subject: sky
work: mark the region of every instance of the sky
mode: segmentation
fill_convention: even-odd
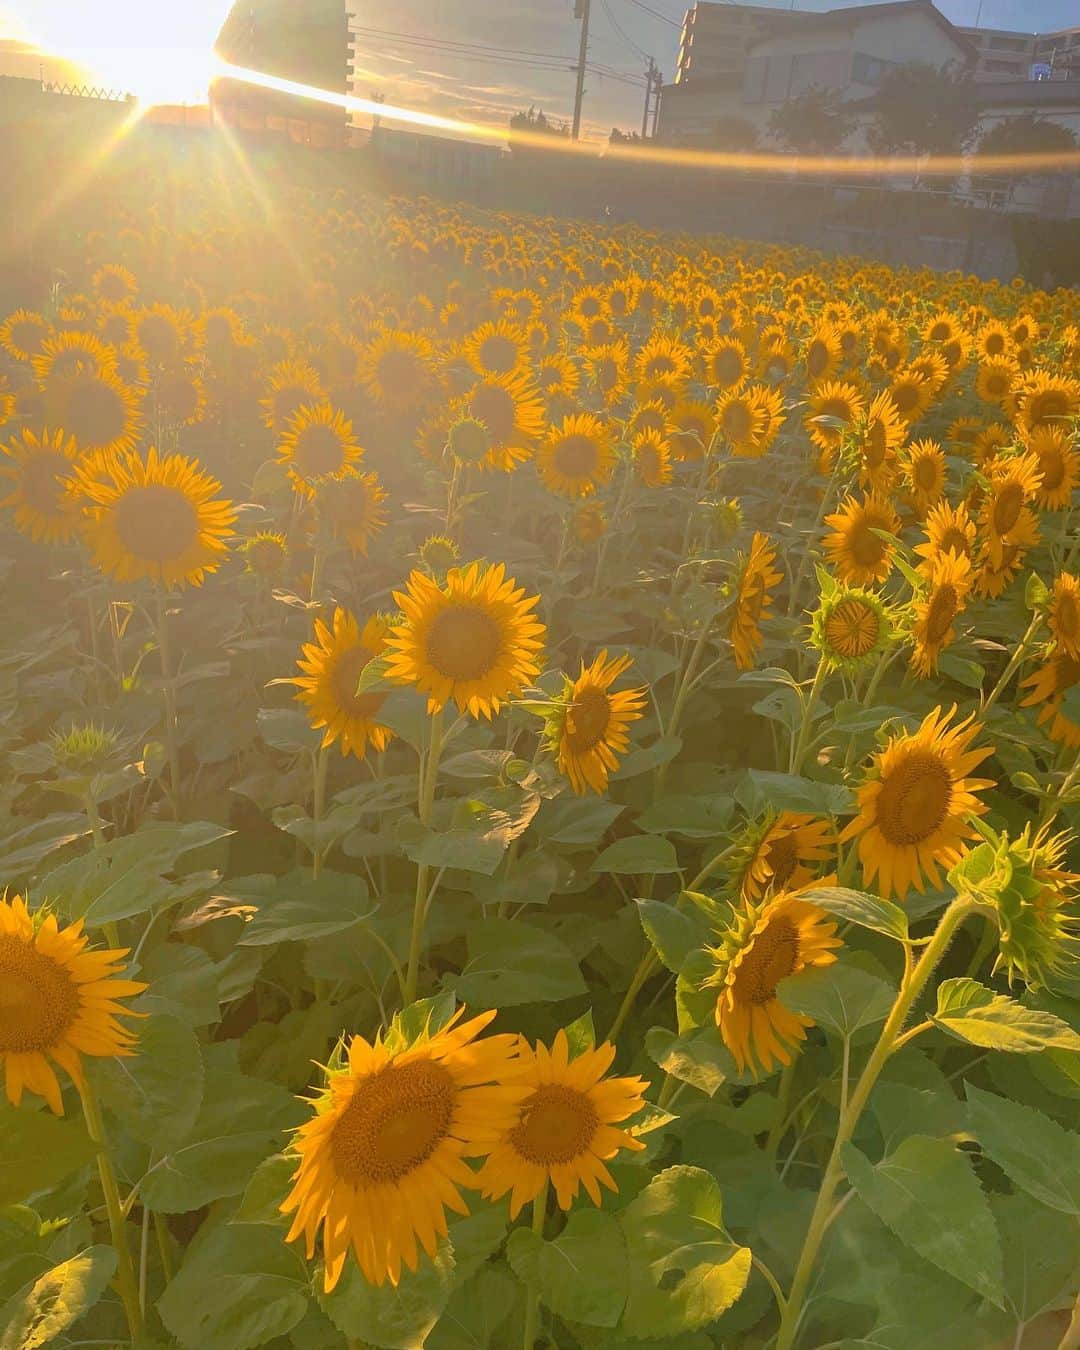
[[[358,34],[355,93],[367,97],[378,91],[387,101],[472,121],[504,123],[512,112],[536,104],[554,118],[570,118],[580,26],[573,17],[573,0],[349,0]],[[191,101],[205,85],[207,55],[230,0],[0,0],[0,74],[36,75],[41,62],[47,78],[68,78],[73,71],[48,54],[60,51],[78,61],[99,82],[145,95],[151,89],[173,99]],[[673,78],[684,0],[594,0],[585,107],[585,131],[605,135],[611,128],[640,129],[645,91],[644,74],[647,55],[655,58],[665,79]],[[1045,31],[1080,22],[1077,0],[981,0],[982,26]],[[957,24],[975,23],[980,0],[937,0],[943,13]],[[795,0],[795,7],[806,11],[846,7],[866,0]],[[767,7],[791,8],[791,0],[773,0]],[[401,35],[424,39],[427,45],[406,41]]]

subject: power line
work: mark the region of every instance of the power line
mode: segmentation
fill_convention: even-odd
[[[672,18],[653,8],[643,0],[630,0],[630,3],[634,4],[639,8],[656,18],[680,30],[682,26],[679,21]]]
[[[616,33],[631,50],[643,60],[650,60],[649,56],[625,31],[618,22],[612,10],[609,0],[601,0],[602,6],[609,23]]]
[[[436,38],[424,35],[404,33],[361,26],[353,26],[350,31],[359,35],[382,38],[447,49],[456,48],[502,55],[511,55],[568,62],[572,62],[574,58],[567,54],[542,52]]]

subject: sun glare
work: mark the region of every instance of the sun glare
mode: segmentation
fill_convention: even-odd
[[[144,104],[205,102],[213,69],[213,45],[230,7],[230,0],[183,0],[176,4],[158,0],[9,0],[0,4],[0,30],[6,30],[44,54],[59,57],[78,68],[86,82],[132,94]]]

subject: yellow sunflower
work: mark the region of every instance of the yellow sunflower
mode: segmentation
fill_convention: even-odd
[[[95,373],[116,373],[117,358],[114,347],[90,333],[79,331],[64,331],[47,338],[42,343],[39,351],[31,360],[34,377],[44,386],[52,379],[71,375],[86,369]]]
[[[1047,655],[1041,667],[1021,681],[1021,688],[1030,688],[1031,692],[1021,702],[1022,708],[1043,705],[1036,719],[1039,726],[1048,725],[1048,734],[1052,740],[1071,749],[1080,749],[1080,722],[1065,712],[1064,695],[1080,681],[1080,660],[1061,647],[1054,647]]]
[[[808,338],[804,351],[804,359],[808,381],[812,386],[832,375],[839,365],[843,355],[840,333],[834,324],[823,322],[818,324]]]
[[[950,869],[966,850],[966,841],[978,836],[970,817],[986,813],[987,807],[974,794],[995,784],[993,780],[968,777],[994,748],[969,749],[979,729],[972,716],[950,727],[956,705],[945,715],[938,706],[924,720],[917,732],[892,736],[883,751],[875,755],[872,775],[857,792],[858,814],[841,833],[841,840],[857,839],[864,882],[869,886],[876,880],[885,899],[894,893],[902,900],[913,886],[922,893],[928,880],[936,888],[940,883],[939,867]]]
[[[406,621],[394,629],[388,641],[390,678],[415,686],[428,696],[428,710],[435,713],[453,698],[460,711],[490,718],[506,699],[514,697],[539,674],[538,659],[546,630],[531,612],[539,602],[539,596],[527,597],[505,573],[505,566],[474,563],[465,568],[452,568],[441,587],[420,571],[411,572],[407,591],[393,593]]]
[[[91,280],[95,294],[103,301],[118,303],[132,299],[138,291],[138,282],[135,276],[129,269],[117,264],[106,264],[95,272]]]
[[[767,535],[756,531],[752,538],[750,552],[739,573],[729,622],[728,635],[733,647],[736,666],[741,670],[753,669],[755,655],[762,643],[760,623],[770,617],[773,591],[782,578],[783,573],[773,568],[777,555]]]
[[[578,506],[573,516],[573,530],[578,541],[584,544],[590,544],[599,540],[607,532],[607,520],[601,504],[594,500],[586,500]]]
[[[326,403],[327,395],[318,372],[312,365],[303,361],[283,360],[271,367],[266,382],[266,393],[260,401],[265,425],[276,434],[283,434],[295,414],[305,405],[318,406]]]
[[[598,347],[584,348],[581,355],[589,382],[601,396],[607,405],[614,403],[622,396],[628,382],[629,349],[624,340]]]
[[[684,382],[691,372],[692,352],[678,337],[655,333],[641,347],[637,353],[634,364],[635,376],[639,383],[647,383],[657,380],[670,380],[677,384]]]
[[[642,430],[635,438],[632,446],[633,464],[639,478],[647,487],[656,487],[665,485],[671,482],[673,475],[670,443],[658,430]]]
[[[1018,426],[1028,434],[1039,427],[1060,425],[1080,414],[1080,380],[1070,376],[1043,371],[1038,371],[1024,377],[1016,386],[1011,396]]]
[[[316,503],[319,516],[333,538],[346,545],[355,553],[366,557],[372,538],[387,524],[387,512],[383,505],[387,496],[376,473],[362,473],[350,466],[338,474],[318,480],[315,486]]]
[[[1067,572],[1062,572],[1055,579],[1052,589],[1048,617],[1049,626],[1059,650],[1076,660],[1080,660],[1080,578]]]
[[[1020,368],[1014,361],[1003,359],[984,360],[980,365],[976,377],[976,392],[983,401],[999,405],[1005,403],[1020,375]]]
[[[758,901],[770,890],[777,892],[801,889],[812,881],[819,870],[818,865],[835,854],[836,834],[831,822],[809,814],[783,811],[752,830],[734,876],[742,901]]]
[[[527,1095],[518,1103],[515,1122],[499,1134],[476,1178],[486,1199],[496,1200],[510,1192],[510,1217],[515,1219],[525,1204],[536,1199],[550,1181],[561,1209],[569,1211],[582,1186],[596,1205],[601,1204],[601,1186],[615,1193],[618,1189],[605,1163],[622,1150],[643,1150],[644,1144],[618,1125],[641,1110],[648,1084],[639,1077],[605,1077],[615,1056],[615,1047],[608,1042],[570,1058],[567,1034],[560,1029],[550,1048],[538,1041],[534,1050],[523,1037],[519,1041],[519,1061],[513,1083],[524,1085]]]
[[[81,1089],[84,1082],[82,1056],[125,1057],[134,1054],[134,1034],[117,1020],[120,1015],[133,1016],[119,1000],[144,992],[146,984],[117,978],[128,949],[90,950],[81,919],[61,930],[55,916],[38,911],[31,916],[24,900],[16,895],[10,900],[0,897],[0,1063],[3,1067],[7,1099],[17,1108],[26,1089],[42,1097],[56,1115],[64,1114],[60,1086],[52,1063],[59,1065]]]
[[[716,405],[716,422],[718,430],[726,442],[732,454],[738,457],[757,458],[764,454],[768,447],[765,438],[769,416],[754,391],[733,390],[721,395]]]
[[[859,455],[860,484],[875,491],[886,492],[891,488],[897,474],[898,454],[907,438],[907,424],[900,415],[888,392],[882,391],[876,395],[865,414],[856,424],[853,434],[854,443]]]
[[[322,743],[325,747],[339,741],[342,755],[352,754],[363,760],[369,745],[377,752],[383,751],[392,739],[392,731],[378,722],[377,716],[386,694],[375,692],[357,693],[357,684],[364,667],[384,651],[392,622],[383,615],[371,616],[361,630],[355,615],[338,606],[329,626],[322,619],[315,619],[315,642],[304,644],[297,666],[304,674],[291,680],[300,690],[294,697],[306,705],[313,729],[325,728]]]
[[[1047,510],[1063,510],[1070,506],[1076,486],[1080,481],[1080,453],[1071,442],[1066,430],[1059,426],[1037,427],[1027,438],[1027,448],[1036,458],[1041,480],[1033,496],[1037,505]]]
[[[974,580],[974,587],[976,594],[992,598],[996,598],[1002,595],[1022,567],[1026,556],[1026,550],[1016,545],[1005,545],[996,563],[991,557],[987,547],[982,547],[977,558],[977,569]]]
[[[50,378],[43,388],[43,417],[46,424],[74,437],[81,452],[88,454],[97,451],[128,451],[134,447],[141,424],[141,398],[113,372],[80,368],[66,375],[57,375]]]
[[[378,1285],[399,1283],[402,1265],[415,1272],[419,1264],[419,1248],[434,1257],[439,1238],[447,1235],[446,1209],[466,1215],[461,1189],[476,1189],[479,1179],[464,1159],[482,1155],[514,1124],[523,1088],[504,1085],[514,1068],[516,1038],[506,1034],[477,1039],[496,1014],[491,1011],[458,1025],[462,1010],[437,1033],[426,1031],[408,1047],[356,1036],[350,1041],[345,1068],[327,1071],[327,1086],[314,1104],[314,1115],[297,1131],[292,1148],[298,1159],[292,1190],[280,1208],[294,1216],[286,1241],[305,1238],[308,1259],[314,1256],[317,1237],[322,1230],[325,1290],[329,1292],[338,1284],[351,1246],[366,1281]]]
[[[600,485],[610,478],[616,464],[610,425],[589,412],[569,415],[559,425],[551,427],[537,454],[537,468],[541,479],[549,491],[572,500],[592,495]]]
[[[672,454],[681,462],[699,462],[705,457],[711,446],[716,423],[714,409],[704,402],[692,400],[682,400],[673,407],[668,414],[671,430],[669,441]]]
[[[573,397],[577,392],[580,382],[580,372],[578,367],[570,357],[560,353],[553,353],[541,358],[536,369],[536,377],[539,390],[550,400]]]
[[[923,679],[936,672],[940,653],[954,638],[954,621],[963,608],[973,582],[971,558],[961,554],[946,552],[937,554],[924,569],[929,584],[925,594],[916,598],[913,605],[913,628],[914,646],[911,662],[912,667]]]
[[[618,765],[617,755],[625,753],[629,743],[627,726],[642,716],[647,692],[643,687],[611,693],[610,685],[632,666],[628,655],[610,659],[604,649],[587,668],[583,661],[576,681],[565,678],[561,697],[546,720],[544,734],[546,745],[555,757],[558,768],[569,780],[575,793],[583,796],[590,788],[600,795],[605,791],[609,775]]]
[[[851,383],[832,380],[821,380],[814,388],[808,399],[808,407],[804,419],[804,425],[812,442],[823,451],[832,452],[839,448],[845,436],[865,412],[865,402],[858,388]]]
[[[953,506],[943,500],[931,508],[923,524],[927,537],[925,542],[916,546],[914,552],[926,561],[919,565],[921,571],[925,572],[927,564],[940,554],[951,552],[969,558],[973,557],[976,540],[976,526],[963,502]]]
[[[708,949],[716,968],[703,987],[718,989],[715,1017],[722,1039],[742,1072],[748,1069],[756,1076],[771,1069],[778,1063],[789,1065],[813,1020],[786,1007],[776,993],[779,983],[808,969],[833,964],[842,941],[836,936],[836,925],[823,910],[801,898],[804,888],[774,894],[758,906],[744,901],[735,912],[733,924],[719,935],[719,944]],[[828,886],[836,881],[829,876],[816,885]]]
[[[920,515],[924,514],[940,500],[944,493],[946,478],[945,455],[939,443],[929,438],[912,442],[907,451],[904,462],[904,475],[916,507]]]
[[[135,452],[110,456],[95,456],[76,465],[77,490],[85,503],[85,534],[95,565],[119,581],[153,580],[166,587],[202,584],[206,575],[217,570],[226,555],[236,513],[230,502],[217,497],[221,484],[200,468],[198,461],[176,454],[161,454],[152,446],[144,459]]]
[[[890,502],[882,496],[871,493],[859,501],[849,496],[837,513],[826,516],[826,523],[834,529],[823,541],[827,556],[842,581],[859,585],[886,580],[892,568],[894,547],[873,531],[880,530],[892,535],[899,534],[900,522]]]
[[[295,489],[308,498],[315,494],[315,480],[339,474],[358,463],[364,452],[353,432],[352,423],[338,410],[327,403],[301,406],[290,418],[278,445],[278,462],[285,465]]]
[[[462,344],[462,350],[471,367],[479,374],[505,374],[515,371],[524,365],[528,355],[528,345],[525,335],[521,329],[505,320],[484,323]]]
[[[701,356],[703,379],[706,385],[723,393],[735,392],[745,384],[750,375],[750,362],[743,344],[736,338],[722,338],[706,348]]]
[[[933,402],[934,394],[933,386],[925,376],[910,369],[897,371],[886,392],[887,392],[898,414],[905,423],[910,425],[919,420]]]
[[[1035,497],[1042,480],[1037,457],[1031,451],[1021,455],[999,458],[986,466],[989,483],[980,515],[981,532],[990,560],[995,566],[1000,563],[1005,547],[1026,549],[1038,541],[1037,517],[1025,504]]]
[[[39,352],[51,329],[47,320],[40,314],[20,308],[8,315],[0,324],[0,347],[16,360],[28,362]]]
[[[526,371],[517,371],[508,375],[483,377],[453,409],[458,418],[468,418],[479,422],[486,429],[488,440],[484,458],[481,462],[485,468],[507,472],[530,457],[535,443],[543,433],[545,422],[545,410],[542,397]]]
[[[80,453],[74,439],[59,431],[51,434],[46,430],[39,436],[25,427],[20,437],[9,442],[0,452],[0,479],[7,479],[11,489],[7,496],[0,499],[0,507],[13,507],[15,527],[36,541],[47,543],[66,543],[78,535],[82,518],[80,506],[74,495],[67,488]]]

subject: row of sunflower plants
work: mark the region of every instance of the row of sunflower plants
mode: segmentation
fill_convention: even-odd
[[[1080,1197],[1080,950],[1073,828],[1080,811],[1080,594],[1075,499],[1080,470],[1080,346],[1075,297],[755,246],[496,215],[434,203],[281,189],[271,227],[264,195],[190,169],[166,227],[129,147],[42,238],[57,279],[47,302],[0,322],[0,404],[8,637],[1,659],[0,1043],[7,1102],[0,1110],[0,1348],[96,1343],[191,1350],[608,1347],[1076,1347]]]

